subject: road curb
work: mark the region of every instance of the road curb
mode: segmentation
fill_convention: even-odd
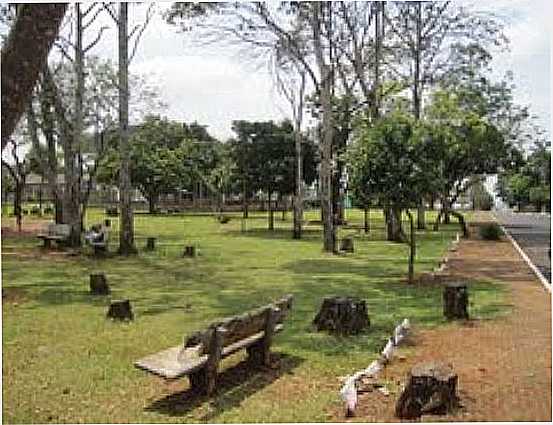
[[[533,263],[520,247],[516,241],[505,228],[505,227],[501,225],[496,215],[493,212],[492,214],[497,223],[500,227],[505,235],[518,252],[519,254],[524,260],[538,278],[540,282],[545,289],[551,294],[552,290],[551,289],[551,285],[536,266]]]

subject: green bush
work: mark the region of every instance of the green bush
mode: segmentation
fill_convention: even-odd
[[[500,227],[497,223],[489,223],[482,225],[479,230],[479,233],[481,237],[485,240],[499,240],[500,238],[503,234],[503,232]]]

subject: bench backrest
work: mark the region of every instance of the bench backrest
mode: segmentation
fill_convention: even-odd
[[[275,321],[277,325],[282,322],[290,310],[292,305],[292,295],[289,295],[271,304],[237,316],[229,317],[219,321],[210,324],[207,329],[195,332],[186,338],[184,343],[185,347],[190,347],[202,344],[205,349],[201,350],[205,353],[209,344],[209,340],[212,334],[212,331],[218,327],[222,327],[226,329],[223,342],[223,347],[225,347],[255,334],[264,330],[270,313],[275,308],[279,310]]]
[[[70,235],[71,229],[69,225],[67,224],[63,224],[49,223],[48,226],[47,230],[48,234],[54,236],[58,236],[69,237]]]

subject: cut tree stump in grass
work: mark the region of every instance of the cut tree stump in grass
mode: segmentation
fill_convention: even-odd
[[[333,333],[350,335],[359,333],[370,326],[370,322],[365,301],[358,298],[334,296],[336,297],[325,297],[319,312],[313,321],[318,331],[325,330]]]
[[[107,295],[110,293],[110,289],[107,283],[106,277],[104,273],[97,274],[90,274],[90,290],[93,295]]]
[[[416,365],[411,370],[408,376],[408,381],[396,404],[395,414],[398,418],[405,419],[414,419],[419,417],[424,414],[445,414],[452,411],[458,405],[458,399],[456,393],[457,382],[458,378],[451,366],[441,362],[429,362]]]
[[[185,246],[185,249],[183,253],[183,257],[195,257],[196,255],[196,250],[195,246]]]
[[[354,252],[354,248],[353,239],[354,238],[348,237],[341,240],[340,251],[341,249],[341,251],[353,253]]]
[[[106,317],[118,320],[127,320],[132,321],[134,318],[131,305],[129,300],[125,300],[121,301],[115,301],[111,303]]]
[[[468,293],[467,284],[463,282],[451,282],[444,285],[443,296],[443,311],[444,315],[448,320],[459,319],[469,319],[468,310]]]
[[[148,237],[147,239],[146,248],[144,248],[148,251],[153,251],[155,250],[155,246],[156,238],[154,237]]]

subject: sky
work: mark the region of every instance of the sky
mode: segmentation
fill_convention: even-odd
[[[148,75],[153,84],[157,85],[160,96],[168,106],[163,114],[172,119],[188,122],[195,121],[208,126],[210,133],[222,140],[232,137],[231,122],[236,119],[255,120],[281,119],[290,116],[290,107],[279,95],[274,87],[271,75],[261,59],[256,61],[238,49],[227,46],[197,47],[193,33],[179,33],[175,27],[167,24],[159,14],[155,14],[143,35],[130,68],[132,72]],[[494,52],[493,70],[494,76],[501,76],[508,70],[513,71],[515,84],[515,102],[529,106],[531,113],[537,115],[537,122],[551,135],[551,29],[553,0],[495,0],[491,1],[457,0],[474,9],[493,12],[506,22],[506,34],[510,40],[510,49]],[[97,26],[105,25],[109,27],[101,40],[90,53],[117,61],[117,32],[109,17],[100,15]],[[130,26],[143,20],[148,4],[134,4],[129,8]],[[158,11],[169,7],[171,2],[159,2],[155,5]],[[96,32],[90,31],[88,37],[93,37]]]
[[[289,106],[277,93],[267,67],[255,64],[238,51],[227,46],[196,47],[192,33],[178,33],[176,28],[165,23],[161,16],[155,15],[143,35],[136,55],[131,65],[131,71],[148,74],[159,87],[161,97],[169,105],[165,113],[169,118],[190,122],[195,120],[206,125],[211,133],[222,140],[232,136],[231,125],[232,120],[239,119],[253,120],[280,119],[289,116]],[[551,29],[553,1],[549,0],[497,0],[486,2],[464,0],[464,4],[479,10],[491,11],[506,21],[506,34],[510,40],[510,50],[495,52],[493,62],[494,74],[501,76],[508,70],[513,70],[515,85],[515,101],[520,104],[528,105],[532,114],[537,115],[537,122],[551,135]],[[116,59],[116,31],[110,29],[94,53]],[[146,7],[136,5],[130,8],[130,13],[139,23],[144,14]],[[163,10],[169,6],[170,2],[159,2],[156,7]]]

